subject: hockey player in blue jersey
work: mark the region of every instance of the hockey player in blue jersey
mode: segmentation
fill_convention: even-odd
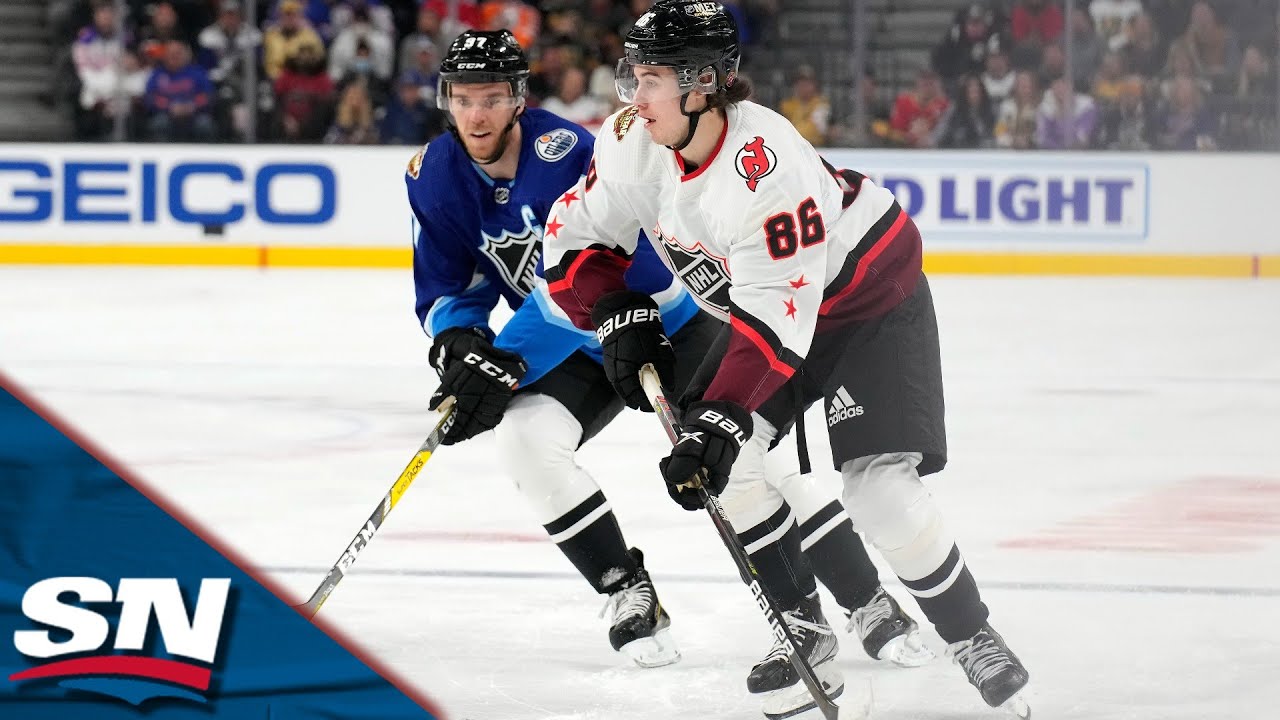
[[[591,181],[594,138],[582,128],[548,112],[524,107],[528,64],[521,48],[508,31],[467,31],[455,40],[442,64],[437,100],[450,117],[450,133],[433,141],[409,161],[406,180],[414,221],[414,271],[417,318],[433,341],[429,359],[441,378],[430,407],[455,397],[454,419],[443,442],[452,445],[494,428],[503,464],[553,541],[597,592],[609,596],[611,645],[645,668],[675,662],[680,655],[669,633],[670,618],[660,603],[638,550],[629,550],[609,504],[597,483],[575,460],[577,448],[601,431],[626,405],[607,378],[596,337],[576,328],[551,299],[541,275],[541,237],[558,232],[553,208],[580,201],[572,189],[584,175]],[[910,667],[933,657],[919,642],[915,623],[880,586],[877,573],[839,503],[797,472],[783,468],[772,481],[788,499],[802,531],[806,558],[849,615],[850,624],[870,656]],[[643,241],[626,274],[628,290],[654,298],[660,310],[662,327],[676,354],[674,389],[687,385],[719,332],[719,322],[700,311],[650,246]],[[490,327],[490,313],[503,298],[516,312],[497,334]]]

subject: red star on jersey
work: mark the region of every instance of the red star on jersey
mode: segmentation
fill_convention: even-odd
[[[570,206],[572,202],[580,199],[574,190],[570,190],[565,193],[560,200],[566,208]]]
[[[793,289],[799,289],[809,284],[805,279],[803,273],[798,280],[789,281],[789,283]]]
[[[797,309],[794,303],[794,299],[788,299],[784,302],[786,309],[787,307],[786,316],[794,319],[797,312]]]
[[[545,234],[552,237],[558,237],[559,230],[564,227],[564,223],[559,223],[555,217],[552,217],[547,225]]]

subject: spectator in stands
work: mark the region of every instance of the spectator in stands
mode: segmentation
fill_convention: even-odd
[[[421,4],[424,9],[429,8],[441,19],[441,26],[440,35],[434,39],[439,48],[447,48],[455,38],[467,29],[476,29],[480,27],[480,12],[478,3],[474,0],[456,0],[456,14],[452,19],[448,9],[455,0],[427,0]]]
[[[830,122],[831,109],[829,100],[819,92],[816,73],[811,66],[803,65],[796,70],[792,80],[792,93],[780,103],[780,113],[787,118],[801,135],[812,145],[819,148],[827,145]]]
[[[1092,0],[1088,5],[1089,12],[1094,22],[1098,35],[1109,48],[1112,40],[1123,33],[1126,26],[1134,17],[1143,12],[1143,6],[1141,0]]]
[[[567,68],[578,64],[577,47],[570,41],[560,41],[543,48],[537,59],[532,63],[532,72],[527,85],[533,104],[538,104],[555,93],[560,83],[561,76]]]
[[[410,76],[418,87],[421,99],[431,107],[435,107],[440,63],[437,46],[429,39],[421,35],[416,42],[416,46],[412,49],[411,61],[401,74]]]
[[[327,46],[337,32],[332,23],[332,0],[304,0],[303,16]]]
[[[587,76],[580,67],[570,66],[561,75],[559,87],[555,95],[545,100],[540,107],[594,131],[608,114],[609,107],[603,104],[596,98],[586,93]]]
[[[110,0],[106,0],[94,6],[92,25],[81,29],[72,47],[72,58],[80,84],[79,109],[76,118],[76,137],[85,140],[97,140],[105,138],[110,131],[115,109],[109,102],[116,93],[119,82],[119,64],[124,51],[124,40],[118,36],[116,11]]]
[[[1060,42],[1064,27],[1064,17],[1057,3],[1052,0],[1015,0],[1011,15],[1011,34],[1013,45],[1011,57],[1016,68],[1032,68],[1040,66],[1044,46]]]
[[[1165,67],[1168,53],[1163,44],[1150,14],[1144,11],[1133,16],[1126,25],[1123,34],[1112,38],[1111,47],[1123,53],[1125,60],[1125,65],[1129,70],[1146,78],[1154,78],[1159,76]]]
[[[1088,89],[1101,63],[1102,56],[1106,48],[1105,44],[1096,31],[1093,19],[1083,5],[1076,5],[1071,16],[1071,76],[1076,89]]]
[[[1144,151],[1150,149],[1150,127],[1145,98],[1145,89],[1143,79],[1136,75],[1129,75],[1118,84],[1118,91],[1113,102],[1106,105],[1100,105],[1100,118],[1096,145],[1099,149],[1129,151]]]
[[[1169,48],[1168,63],[1162,78],[1159,83],[1160,97],[1165,103],[1171,99],[1175,82],[1179,78],[1189,78],[1199,89],[1203,95],[1212,92],[1212,87],[1208,79],[1198,73],[1190,50],[1185,44],[1175,43]]]
[[[923,69],[918,74],[914,89],[900,93],[895,102],[890,121],[896,142],[907,147],[918,148],[935,147],[941,119],[950,104],[943,90],[940,77],[933,70]]]
[[[445,113],[432,104],[425,103],[416,74],[408,73],[400,76],[397,86],[397,91],[388,102],[379,124],[379,140],[385,144],[422,145],[447,130]]]
[[[1129,80],[1124,63],[1123,55],[1115,51],[1110,51],[1105,54],[1092,83],[1092,94],[1103,112],[1109,110],[1111,105],[1117,103]]]
[[[1239,66],[1240,51],[1234,34],[1220,23],[1214,10],[1208,2],[1201,0],[1192,7],[1190,21],[1185,33],[1174,41],[1173,46],[1185,50],[1191,59],[1196,75],[1209,81],[1213,88],[1227,88],[1235,77]]]
[[[257,28],[244,22],[239,0],[221,0],[217,21],[204,29],[199,36],[199,42],[211,80],[217,90],[213,116],[221,128],[220,135],[242,137],[257,95],[246,98],[244,88],[248,62],[256,62],[257,50],[261,43],[261,35]]]
[[[168,53],[167,46],[171,41],[178,41],[187,45],[191,40],[190,34],[179,22],[179,16],[172,3],[167,0],[161,1],[148,6],[149,20],[139,31],[138,47],[142,56],[153,63],[161,63]]]
[[[342,32],[356,22],[362,22],[391,41],[396,37],[396,31],[393,13],[389,7],[380,0],[342,0],[331,7],[330,15],[331,31],[335,42]]]
[[[130,141],[137,141],[143,138],[143,120],[146,116],[145,93],[153,70],[144,64],[135,50],[126,50],[121,57],[117,92],[111,102],[112,108],[111,117],[125,117],[125,138]]]
[[[274,119],[274,137],[285,142],[319,142],[330,125],[334,100],[334,85],[326,69],[322,48],[316,45],[304,44],[299,47],[297,52],[286,60],[281,73],[274,83],[274,92],[276,99],[276,111]]]
[[[263,65],[265,74],[272,80],[279,78],[287,60],[296,56],[302,47],[307,46],[324,54],[324,45],[320,37],[303,16],[302,11],[303,7],[300,0],[281,0],[279,7],[279,16],[277,22],[266,30],[263,43]]]
[[[623,55],[622,38],[610,31],[602,34],[598,41],[597,54],[597,65],[589,72],[588,92],[599,101],[610,108],[610,113],[622,107],[623,103],[618,97],[614,82],[615,69],[618,61]]]
[[[521,46],[527,48],[532,47],[538,39],[541,23],[541,15],[537,9],[518,0],[488,0],[480,5],[480,29],[493,30],[507,29],[512,32]]]
[[[1183,75],[1174,79],[1171,97],[1156,124],[1155,133],[1155,144],[1158,149],[1187,151],[1192,150],[1217,150],[1216,134],[1217,130],[1215,119],[1206,106],[1199,86],[1191,77]]]
[[[997,107],[1011,94],[1015,80],[1015,74],[1012,70],[1008,55],[1002,50],[988,54],[984,71],[981,80],[993,106]]]
[[[1092,146],[1098,120],[1097,106],[1089,95],[1076,92],[1069,77],[1062,76],[1053,80],[1037,114],[1036,133],[1036,146],[1042,149],[1086,149]]]
[[[943,148],[988,148],[994,145],[995,114],[991,102],[981,78],[976,75],[968,75],[961,81],[960,90],[943,119],[942,128],[938,145]]]
[[[447,47],[452,38],[445,40],[441,28],[441,18],[430,4],[425,4],[420,7],[417,18],[415,31],[405,36],[398,47],[397,70],[402,73],[407,70],[416,68],[419,63],[416,55],[424,48],[428,48],[438,64],[438,48]]]
[[[1045,46],[1042,52],[1040,65],[1038,69],[1039,83],[1041,87],[1048,87],[1057,78],[1067,74],[1066,57],[1062,44],[1054,43]]]
[[[1039,109],[1042,102],[1042,95],[1036,74],[1029,71],[1021,71],[1016,74],[1013,92],[1000,106],[994,133],[997,147],[1021,150],[1036,148],[1035,137]]]
[[[1277,130],[1277,81],[1275,64],[1262,50],[1260,44],[1254,43],[1245,48],[1235,89],[1231,96],[1223,130],[1223,147],[1235,149],[1275,150],[1280,140]]]
[[[329,51],[329,74],[336,83],[351,75],[358,75],[365,78],[367,82],[381,84],[388,83],[392,75],[394,58],[391,39],[371,22],[367,7],[358,3],[352,10],[351,21],[338,33]]]
[[[365,82],[357,76],[346,84],[341,91],[334,124],[324,138],[326,144],[375,144],[379,138],[373,120],[373,105]]]
[[[949,86],[954,86],[961,77],[983,72],[988,54],[1002,50],[1001,39],[993,23],[991,11],[981,3],[973,3],[966,8],[958,11],[954,22],[940,44],[934,48],[932,56],[932,67]]]
[[[150,114],[147,124],[150,139],[159,142],[183,141],[210,142],[215,138],[215,128],[211,112],[214,89],[204,68],[192,62],[191,53],[187,45],[179,40],[171,40],[165,45],[163,61],[152,73],[148,81],[144,98]]]

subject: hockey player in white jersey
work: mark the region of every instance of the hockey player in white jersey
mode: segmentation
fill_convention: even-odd
[[[589,174],[574,191],[582,201],[554,209],[547,220],[546,276],[553,298],[580,327],[598,330],[611,380],[624,397],[640,393],[637,370],[648,362],[670,376],[670,351],[653,339],[661,324],[633,321],[657,314],[652,302],[626,291],[620,281],[636,251],[637,230],[641,228],[703,307],[725,321],[721,353],[711,355],[682,401],[684,434],[660,467],[670,495],[687,510],[700,507],[695,495],[681,487],[702,469],[746,544],[763,581],[786,608],[788,623],[815,669],[832,661],[837,646],[823,615],[785,499],[763,480],[765,450],[813,403],[824,400],[834,466],[844,477],[844,504],[855,525],[877,547],[949,646],[949,652],[989,705],[1029,713],[1020,693],[1028,680],[1027,670],[988,622],[988,609],[921,476],[938,472],[946,461],[941,365],[933,303],[922,267],[922,243],[915,225],[890,193],[857,172],[833,169],[779,114],[748,101],[749,89],[738,75],[738,29],[720,3],[661,0],[639,18],[625,40],[615,79],[620,97],[631,104],[603,125]],[[798,678],[779,645],[748,676],[750,692],[777,693],[796,686]]]
[[[443,61],[438,100],[451,117],[451,133],[435,140],[412,159],[404,179],[415,221],[414,270],[417,319],[434,339],[430,355],[441,378],[432,403],[454,397],[454,419],[443,442],[453,444],[495,429],[499,458],[551,539],[596,591],[609,597],[609,643],[644,667],[675,663],[680,654],[668,628],[671,622],[637,550],[630,551],[607,498],[591,474],[577,463],[576,451],[609,424],[624,407],[601,365],[602,351],[593,334],[574,328],[557,310],[539,277],[543,218],[551,208],[576,202],[564,194],[588,171],[594,138],[580,127],[544,110],[524,108],[529,65],[524,52],[509,31],[469,31],[457,37]],[[909,667],[933,657],[919,642],[916,624],[881,587],[876,569],[833,493],[799,474],[775,452],[771,480],[794,505],[806,555],[818,577],[855,619],[854,628],[868,655]],[[676,359],[676,388],[689,382],[717,335],[719,322],[698,308],[650,246],[634,258],[625,287],[659,303]],[[490,327],[491,311],[504,298],[516,312],[498,332]]]

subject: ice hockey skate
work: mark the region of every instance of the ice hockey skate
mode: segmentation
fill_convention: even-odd
[[[769,720],[780,720],[798,715],[816,707],[813,697],[792,664],[786,647],[780,640],[776,640],[767,656],[752,668],[747,680],[748,692],[762,695],[762,711]],[[795,639],[797,649],[809,662],[828,697],[834,701],[843,694],[845,687],[843,675],[834,666],[833,661],[838,651],[838,643],[821,610],[819,599],[816,594],[803,600],[798,608],[783,613],[783,618]],[[861,718],[866,716],[866,710],[851,708],[847,714],[842,707],[841,718]]]
[[[875,660],[886,660],[900,667],[908,668],[919,667],[933,661],[936,656],[921,640],[916,621],[904,612],[896,600],[881,587],[869,603],[846,613],[848,620],[846,632],[857,634],[867,655]]]
[[[661,605],[651,580],[643,565],[643,554],[635,547],[629,551],[638,564],[638,571],[620,588],[610,595],[600,615],[610,612],[609,640],[614,649],[627,654],[639,667],[650,668],[664,666],[677,662],[682,657],[670,633],[670,617]]]
[[[1003,639],[988,623],[971,639],[951,644],[947,652],[963,669],[971,684],[978,689],[984,701],[993,708],[1002,708],[1025,720],[1030,718],[1030,708],[1022,694],[1030,675],[1015,654],[1008,648]]]

